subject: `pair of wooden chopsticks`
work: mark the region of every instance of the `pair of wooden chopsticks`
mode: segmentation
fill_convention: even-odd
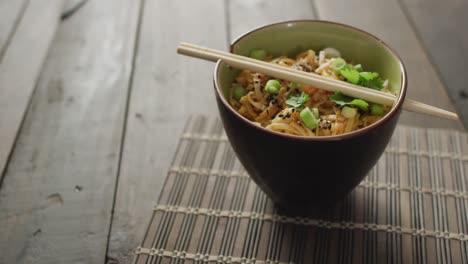
[[[308,73],[276,64],[258,60],[243,56],[186,43],[181,43],[177,48],[177,53],[185,55],[215,62],[220,59],[224,61],[228,64],[236,68],[245,69],[265,74],[277,78],[305,84],[329,91],[339,91],[346,95],[353,97],[380,104],[391,106],[395,103],[397,96],[372,89],[368,89],[342,81],[331,79],[315,74]],[[406,99],[403,105],[403,109],[410,111],[434,116],[447,119],[458,120],[458,114],[412,100]]]

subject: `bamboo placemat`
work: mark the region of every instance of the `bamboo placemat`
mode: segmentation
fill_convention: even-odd
[[[388,147],[376,166],[362,183],[341,203],[327,213],[319,216],[307,216],[288,215],[275,206],[247,175],[237,159],[227,140],[220,121],[199,116],[190,119],[181,138],[158,203],[155,207],[146,235],[141,246],[136,249],[135,263],[378,263],[468,263],[468,136],[464,133],[454,131],[398,127]]]

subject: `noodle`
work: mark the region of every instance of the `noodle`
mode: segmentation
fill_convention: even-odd
[[[231,105],[235,110],[248,119],[267,129],[288,134],[304,136],[326,136],[344,134],[371,125],[380,119],[385,113],[389,111],[389,107],[380,106],[381,113],[377,115],[372,111],[360,109],[353,105],[338,105],[331,97],[333,93],[313,87],[283,80],[271,78],[263,74],[242,70],[232,85],[229,101]],[[343,72],[337,71],[334,67],[341,58],[334,57],[328,58],[325,50],[320,51],[318,57],[314,51],[309,49],[297,55],[295,59],[284,56],[270,59],[269,62],[338,80],[348,81]],[[305,121],[301,111],[306,108],[318,110],[313,123]],[[246,92],[236,100],[233,95],[235,86],[242,86]],[[298,105],[292,105],[288,100],[292,97],[300,96],[308,96]],[[274,80],[279,85],[272,91],[268,91],[267,84],[270,80]],[[388,80],[384,80],[381,90],[389,93]],[[340,53],[334,49],[334,53]],[[350,110],[344,108],[356,108]]]

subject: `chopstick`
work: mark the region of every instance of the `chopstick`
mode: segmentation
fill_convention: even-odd
[[[305,73],[305,72],[275,64],[257,60],[247,57],[234,54],[186,43],[181,43],[179,47],[182,47],[182,52],[178,52],[185,55],[193,56],[192,52],[202,51],[205,60],[209,60],[215,62],[223,56],[228,56],[242,60],[248,62],[256,64],[261,64],[269,68],[275,68],[281,71],[285,71],[290,72],[293,74],[300,74],[308,78],[320,79],[324,82],[335,82],[337,85],[346,87],[341,88],[347,90],[345,91],[338,89],[326,87],[316,87],[329,91],[342,91],[344,94],[355,97],[359,97],[363,93],[377,93],[384,97],[387,97],[387,101],[380,102],[374,101],[371,102],[378,103],[389,105],[393,105],[393,102],[397,99],[394,95],[376,90],[372,90],[368,91],[366,90],[362,91],[363,87],[326,77],[316,74]],[[192,54],[185,54],[185,52],[189,52]],[[196,57],[200,58],[202,57],[195,56]],[[269,75],[275,77],[277,76],[271,75]],[[285,78],[283,79],[290,80]],[[270,74],[264,73],[268,75]],[[236,64],[235,62],[232,63]]]
[[[346,95],[364,100],[389,106],[393,106],[397,98],[394,95],[371,89],[368,89],[342,81],[331,79],[315,74],[308,73],[276,64],[258,60],[243,56],[186,43],[180,43],[176,50],[180,54],[198,58],[215,62],[221,59],[231,66],[237,68],[250,70],[271,76],[277,78],[305,84],[332,92],[339,91]],[[425,114],[447,119],[458,120],[458,114],[409,99],[406,99],[403,105],[403,109],[418,113]]]

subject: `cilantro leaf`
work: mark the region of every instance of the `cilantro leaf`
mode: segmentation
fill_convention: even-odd
[[[360,72],[359,74],[363,79],[368,80],[368,81],[379,77],[379,74],[376,72]]]
[[[358,84],[360,79],[360,75],[358,71],[354,69],[348,64],[344,66],[344,67],[341,71],[340,69],[340,74],[344,76],[348,82],[355,84]]]
[[[309,101],[310,99],[309,95],[303,92],[302,92],[300,96],[295,96],[291,95],[286,101],[285,103],[290,106],[295,108],[299,108],[300,107],[305,103]]]
[[[379,74],[376,72],[360,72],[359,74],[361,78],[359,84],[366,87],[378,90],[380,90],[383,88],[383,84],[384,82],[379,78]]]
[[[365,87],[380,90],[383,88],[384,81],[380,78],[378,72],[366,72],[362,71],[362,66],[358,65],[354,67],[348,64],[346,64],[343,69],[338,72],[345,77],[347,82]]]
[[[334,94],[330,96],[330,99],[338,105],[343,106],[347,105],[352,106],[358,107],[359,108],[363,111],[368,111],[369,105],[367,102],[361,99],[355,99],[351,97],[349,97],[340,92],[335,92]]]

